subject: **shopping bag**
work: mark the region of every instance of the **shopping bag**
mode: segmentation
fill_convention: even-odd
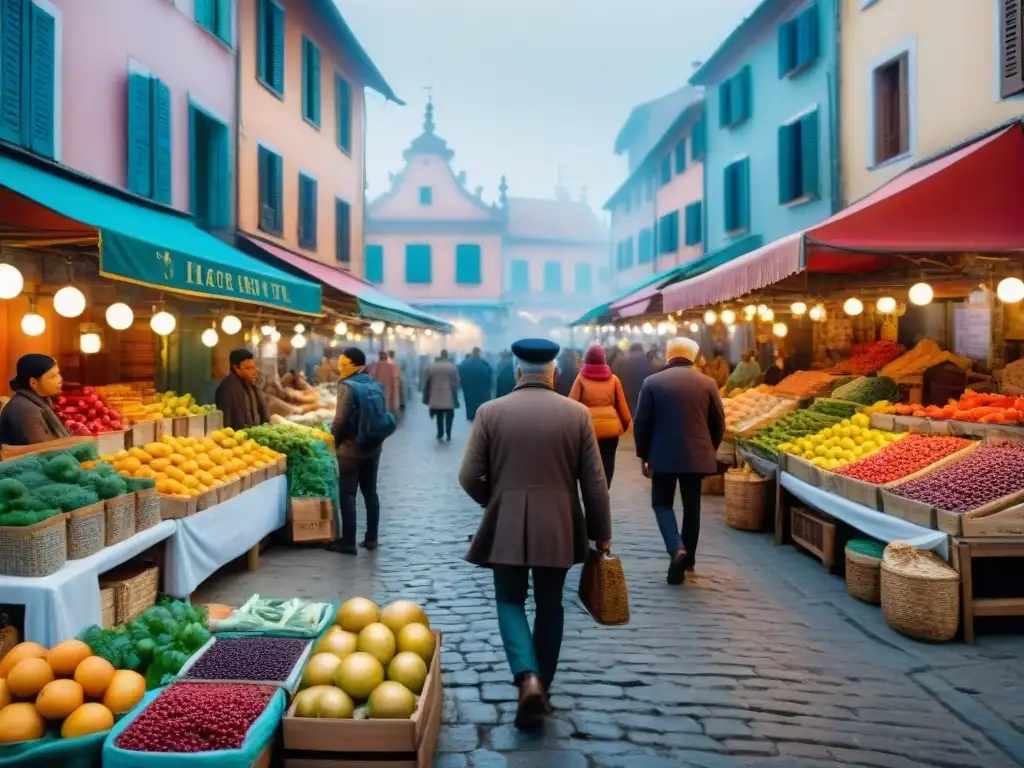
[[[630,617],[628,592],[623,568],[620,559],[609,552],[602,552],[592,548],[582,570],[579,588],[579,596],[584,605],[596,622],[603,625],[618,625],[628,623]]]

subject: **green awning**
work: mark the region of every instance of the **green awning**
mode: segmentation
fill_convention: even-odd
[[[321,314],[321,287],[270,266],[230,246],[196,226],[190,218],[133,201],[114,191],[104,191],[95,180],[84,178],[78,180],[56,168],[43,168],[5,156],[0,156],[0,185],[65,217],[98,229],[100,273],[105,277],[190,296],[248,303],[309,315]]]
[[[594,322],[603,319],[611,319],[611,306],[616,303],[647,287],[661,283],[671,278],[673,274],[683,267],[673,267],[661,272],[653,273],[639,281],[628,289],[609,301],[594,307],[576,320],[569,324],[569,328]]]

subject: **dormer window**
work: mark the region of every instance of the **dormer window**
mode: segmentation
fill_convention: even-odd
[[[419,187],[419,201],[421,205],[428,206],[432,205],[433,200],[432,191],[432,187],[427,186]]]

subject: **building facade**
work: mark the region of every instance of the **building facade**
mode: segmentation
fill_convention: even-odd
[[[837,93],[836,42],[838,0],[763,0],[691,78],[691,84],[705,87],[707,123],[704,171],[704,239],[706,252],[739,255],[829,217],[838,208],[836,136]]]
[[[981,0],[977,2],[944,4],[941,13],[932,13],[921,0],[843,0],[841,22],[841,161],[844,203],[856,202],[922,158],[1024,113],[1024,75],[1019,48],[1006,53],[1002,41],[1016,39],[1019,46],[1022,6],[1019,0]]]

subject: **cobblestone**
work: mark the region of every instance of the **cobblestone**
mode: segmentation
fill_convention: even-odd
[[[623,560],[630,591],[631,622],[623,627],[598,627],[575,598],[579,568],[566,580],[566,641],[551,700],[558,710],[539,732],[523,734],[513,727],[517,693],[507,669],[494,615],[491,574],[461,560],[481,513],[459,489],[455,478],[467,427],[458,418],[452,444],[436,444],[425,409],[416,408],[386,445],[380,472],[381,550],[351,558],[317,549],[274,546],[264,552],[258,572],[230,565],[198,590],[196,601],[241,603],[253,593],[337,600],[360,594],[383,603],[401,595],[421,602],[443,636],[445,699],[436,768],[680,768],[793,768],[842,765],[914,768],[918,766],[1004,768],[1024,765],[1021,736],[1024,724],[1024,638],[983,635],[976,646],[920,644],[889,631],[877,609],[849,598],[843,582],[791,547],[775,548],[769,535],[740,533],[723,526],[720,497],[706,497],[697,572],[680,588],[664,584],[665,557],[648,503],[649,491],[623,439],[613,492],[614,550]]]

